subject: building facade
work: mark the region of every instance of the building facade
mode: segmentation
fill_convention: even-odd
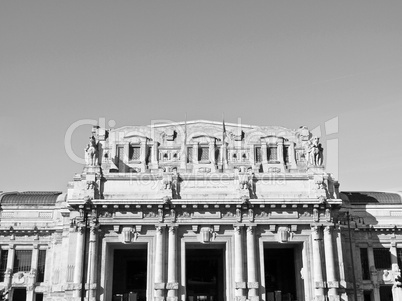
[[[141,301],[146,300],[191,301],[256,300],[275,301],[344,300],[375,301],[402,300],[398,279],[402,256],[402,199],[399,193],[339,193],[339,184],[323,167],[323,147],[305,126],[294,130],[278,127],[228,124],[203,120],[147,126],[130,126],[111,130],[95,127],[85,150],[86,164],[81,173],[75,175],[66,192],[7,192],[0,195],[0,288],[9,300],[64,300]]]

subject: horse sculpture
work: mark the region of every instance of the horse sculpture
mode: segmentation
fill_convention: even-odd
[[[98,144],[94,136],[91,136],[88,144],[85,150],[86,154],[86,161],[87,165],[89,165],[94,166],[98,164]]]

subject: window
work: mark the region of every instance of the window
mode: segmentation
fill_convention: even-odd
[[[5,273],[7,268],[8,252],[8,250],[0,250],[0,282],[3,282],[4,280]]]
[[[198,157],[198,161],[208,161],[209,159],[209,147],[201,147],[199,148]]]
[[[130,162],[132,160],[140,160],[140,147],[138,146],[134,146],[130,145],[129,150],[129,158]]]
[[[219,148],[215,148],[215,161],[218,162],[222,161],[222,159],[220,155],[220,150]]]
[[[14,273],[19,272],[28,272],[32,269],[31,268],[32,250],[16,250],[15,252],[14,267],[13,271]]]
[[[289,163],[290,162],[289,159],[289,146],[284,146],[284,157],[285,163]]]
[[[397,248],[397,259],[399,268],[402,269],[402,248]]]
[[[125,166],[123,162],[124,158],[124,146],[119,146],[121,145],[117,146],[116,157],[117,160],[116,164],[118,167],[119,172],[124,172]]]
[[[46,257],[46,250],[39,250],[38,255],[38,260],[37,277],[37,282],[43,282],[44,280],[45,267]]]
[[[390,269],[391,267],[391,258],[390,254],[389,249],[383,248],[375,248],[373,249],[374,255],[375,267],[378,269]]]
[[[268,150],[269,151],[268,154],[268,161],[273,162],[273,161],[277,161],[277,147],[269,147]]]
[[[192,163],[193,161],[193,147],[188,147],[187,150],[187,163]]]
[[[367,248],[360,248],[360,254],[362,270],[362,279],[365,280],[370,280],[370,275],[368,257],[368,252]]]
[[[261,147],[256,147],[255,150],[255,162],[259,163],[262,162],[262,158]]]

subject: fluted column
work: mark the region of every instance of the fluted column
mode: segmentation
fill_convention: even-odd
[[[176,301],[177,299],[178,282],[177,279],[177,237],[176,233],[177,229],[175,226],[169,226],[168,247],[168,272],[167,287],[168,291],[167,295],[168,297],[168,301]]]
[[[234,269],[235,279],[235,292],[236,300],[246,300],[245,291],[246,285],[244,277],[243,262],[243,248],[242,237],[243,237],[242,233],[243,231],[242,226],[235,226],[234,236],[235,252],[235,265]]]
[[[97,222],[95,222],[91,224],[89,241],[89,259],[88,266],[87,283],[89,291],[89,300],[95,300],[96,298],[96,293],[97,271],[97,238],[98,226]]]
[[[248,290],[248,300],[258,300],[258,292],[259,284],[257,281],[257,265],[255,251],[256,253],[255,244],[255,226],[248,226],[247,229],[247,272],[248,284],[247,282]]]
[[[156,226],[156,235],[155,258],[155,301],[159,301],[164,300],[164,293],[165,285],[163,277],[163,248],[164,232],[164,228],[160,226]]]
[[[316,226],[311,227],[312,233],[313,256],[314,285],[315,291],[315,299],[316,301],[320,301],[324,300],[324,292],[323,273],[322,268],[320,244],[321,238],[320,231],[320,227]]]
[[[74,294],[73,294],[76,298],[80,297],[81,285],[83,270],[83,261],[84,237],[84,228],[85,227],[82,226],[78,227],[76,243],[76,253],[75,258],[74,277],[73,276],[74,283]]]
[[[336,273],[335,262],[335,258],[332,233],[333,233],[333,226],[326,226],[324,229],[324,245],[325,255],[326,271],[327,281],[328,293],[328,297],[330,301],[340,299],[335,296],[338,296],[338,291],[337,289],[339,285],[337,280]]]

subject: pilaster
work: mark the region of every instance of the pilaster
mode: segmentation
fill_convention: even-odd
[[[246,301],[245,289],[246,291],[246,282],[245,282],[243,266],[244,266],[243,257],[243,226],[234,226],[234,230],[235,259],[235,268],[234,266],[235,274],[235,293],[236,301]]]
[[[165,300],[164,291],[165,293],[165,284],[163,274],[163,246],[164,236],[165,230],[164,232],[164,227],[160,226],[156,226],[156,234],[155,257],[155,285],[154,287],[155,291],[155,295],[154,300],[157,301],[161,301]]]
[[[325,252],[326,274],[327,278],[328,296],[329,301],[339,300],[338,290],[339,286],[339,281],[337,280],[336,273],[335,260],[333,242],[333,226],[326,226],[324,229],[324,248]]]
[[[168,271],[167,288],[166,286],[167,292],[167,301],[177,301],[178,297],[177,296],[178,287],[177,274],[177,236],[176,234],[177,230],[177,226],[169,226],[168,243]]]
[[[321,253],[320,243],[322,239],[321,236],[321,228],[318,226],[314,226],[311,228],[312,232],[313,258],[314,283],[315,291],[315,301],[325,301],[324,290],[323,272],[322,268]]]
[[[247,284],[248,290],[248,300],[255,301],[259,300],[258,293],[259,284],[257,280],[257,264],[256,260],[255,235],[255,226],[248,226],[247,229],[247,276],[248,280]]]

